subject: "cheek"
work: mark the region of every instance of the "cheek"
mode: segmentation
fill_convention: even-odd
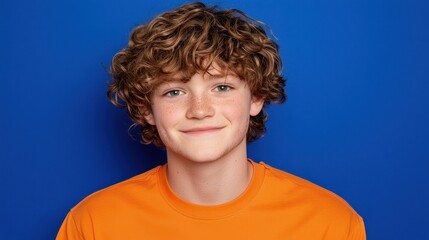
[[[177,116],[177,114],[175,114],[174,108],[169,106],[162,105],[162,106],[158,105],[158,106],[153,107],[153,112],[155,120],[155,125],[157,129],[159,135],[164,144],[167,146],[171,145],[171,137],[169,133],[169,129],[170,129],[174,126],[176,121],[175,116]]]
[[[231,100],[223,102],[220,106],[221,111],[223,112],[224,116],[228,118],[231,123],[236,124],[245,125],[246,129],[247,128],[248,122],[250,115],[249,113],[250,109],[248,104],[247,104],[242,100],[235,99],[231,99]]]
[[[168,127],[174,124],[177,120],[178,116],[180,116],[178,109],[180,109],[178,107],[173,105],[166,104],[164,105],[154,106],[153,109],[153,113],[155,118],[155,122],[159,132],[161,129],[158,128],[163,128]]]

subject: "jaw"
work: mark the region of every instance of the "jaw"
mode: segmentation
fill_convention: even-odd
[[[246,146],[246,138],[241,139],[237,142],[233,142],[223,141],[223,138],[218,138],[210,139],[210,137],[205,137],[207,138],[194,139],[191,141],[188,139],[180,141],[176,146],[166,148],[167,152],[167,156],[168,162],[176,162],[189,163],[190,165],[207,163],[219,161],[220,162],[230,159],[234,161],[238,159],[247,159]]]

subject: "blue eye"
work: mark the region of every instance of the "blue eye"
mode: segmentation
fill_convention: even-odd
[[[231,87],[227,85],[220,85],[216,87],[216,90],[219,91],[227,91],[231,90]]]
[[[183,92],[179,90],[173,90],[166,92],[165,95],[171,97],[178,96],[183,94]]]

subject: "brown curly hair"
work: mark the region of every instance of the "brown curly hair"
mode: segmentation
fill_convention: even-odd
[[[264,99],[264,108],[271,102],[282,103],[286,100],[285,87],[285,81],[281,75],[281,61],[277,44],[268,37],[262,26],[266,25],[249,17],[238,9],[222,10],[216,6],[208,8],[204,3],[197,2],[184,5],[172,11],[165,12],[148,23],[137,27],[132,31],[127,47],[123,49],[113,57],[110,70],[112,78],[107,94],[112,103],[121,107],[126,107],[130,117],[141,129],[142,142],[146,144],[153,143],[159,146],[164,146],[155,126],[150,125],[143,117],[151,112],[150,96],[153,91],[162,81],[162,76],[181,72],[189,78],[197,72],[206,72],[210,65],[215,62],[222,68],[233,72],[248,85],[254,97]],[[266,114],[263,109],[257,116],[251,116],[247,136],[247,142],[252,141],[262,136],[265,131]]]

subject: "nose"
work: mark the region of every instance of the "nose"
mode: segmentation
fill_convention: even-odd
[[[189,100],[188,107],[186,114],[186,117],[192,119],[203,119],[207,117],[210,117],[214,115],[214,109],[212,105],[211,101],[208,95],[206,94],[201,94],[197,95],[193,95]]]

